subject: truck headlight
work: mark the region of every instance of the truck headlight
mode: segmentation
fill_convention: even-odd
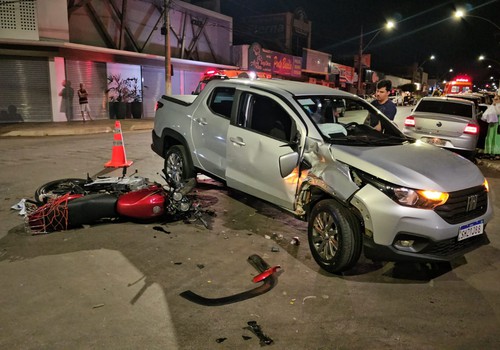
[[[384,191],[388,196],[401,205],[420,208],[427,209],[432,209],[438,206],[443,204],[448,200],[449,194],[444,192],[425,190],[416,190],[408,188],[402,187],[391,187],[393,188],[386,187],[386,191]]]
[[[366,184],[370,184],[384,193],[390,198],[400,205],[424,209],[432,209],[445,203],[449,199],[449,194],[445,192],[426,190],[413,189],[392,184],[365,173],[356,169],[351,169],[351,175],[355,183],[360,187],[362,187]]]

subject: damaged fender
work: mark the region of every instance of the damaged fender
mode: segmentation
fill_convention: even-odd
[[[342,202],[347,203],[350,197],[359,189],[350,179],[349,166],[340,161],[336,161],[332,154],[329,146],[313,144],[304,154],[304,160],[311,166],[307,175],[302,182],[296,196],[295,211],[296,215],[301,216],[306,215],[308,206],[313,199],[314,191],[320,191]],[[329,156],[333,161],[324,159]]]

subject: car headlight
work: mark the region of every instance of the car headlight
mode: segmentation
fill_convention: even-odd
[[[445,192],[426,190],[413,189],[392,184],[382,180],[356,169],[351,169],[351,175],[355,183],[360,187],[369,184],[380,190],[397,203],[404,206],[426,209],[432,209],[445,203],[449,199],[449,194]]]

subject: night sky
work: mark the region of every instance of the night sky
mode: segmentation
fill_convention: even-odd
[[[381,31],[364,52],[372,54],[372,69],[389,74],[399,75],[409,66],[415,63],[422,64],[425,60],[424,69],[433,78],[450,79],[449,68],[453,69],[453,75],[463,73],[472,75],[476,82],[487,80],[493,74],[498,82],[500,75],[500,30],[486,20],[488,19],[500,27],[500,0],[471,0],[467,2],[424,0],[388,0],[382,1],[365,0],[221,0],[222,12],[233,17],[235,21],[242,16],[246,16],[286,12],[292,12],[298,7],[302,7],[312,24],[312,49],[330,53],[333,61],[353,66],[353,55],[358,52],[360,33],[363,26],[365,46],[375,34],[390,19],[396,22],[396,28],[391,31]],[[460,20],[452,17],[457,8],[465,9],[469,15],[482,17],[466,17]],[[495,60],[477,61],[480,54]],[[427,60],[432,53],[437,57],[434,61]],[[488,64],[492,65],[491,69],[486,68]]]

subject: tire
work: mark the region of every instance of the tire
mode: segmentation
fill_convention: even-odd
[[[43,204],[47,202],[48,199],[56,198],[68,193],[77,194],[84,194],[85,191],[83,186],[89,181],[85,179],[73,178],[68,178],[66,179],[61,179],[52,181],[45,184],[39,187],[35,192],[35,202],[39,204]]]
[[[308,240],[312,256],[322,269],[331,273],[339,273],[348,270],[356,264],[360,256],[362,248],[362,238],[360,225],[358,220],[355,215],[346,208],[333,199],[327,199],[319,202],[314,206],[309,218],[308,227]]]
[[[181,145],[175,145],[170,147],[165,156],[164,168],[163,172],[167,178],[171,178],[176,185],[179,186],[184,183],[188,180],[194,177],[194,172],[193,165],[190,158],[187,153],[185,147]]]

